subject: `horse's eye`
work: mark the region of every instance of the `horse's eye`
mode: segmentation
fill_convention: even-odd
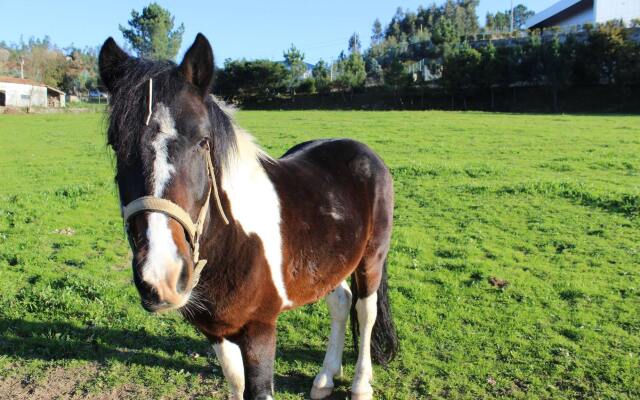
[[[204,138],[200,140],[198,146],[199,144],[199,147],[205,150],[209,150],[210,147],[209,142],[209,138]]]

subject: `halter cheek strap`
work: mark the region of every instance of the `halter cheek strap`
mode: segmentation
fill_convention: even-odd
[[[136,199],[130,203],[124,208],[123,217],[126,222],[127,227],[130,220],[137,215],[146,212],[159,212],[164,214],[178,222],[183,228],[191,247],[193,257],[194,269],[194,273],[192,288],[196,286],[199,280],[202,269],[206,266],[207,260],[199,260],[199,241],[203,231],[204,225],[209,208],[210,199],[212,191],[216,202],[217,209],[225,224],[229,223],[221,204],[215,178],[215,172],[208,149],[205,153],[208,175],[211,182],[208,191],[205,202],[199,212],[197,222],[193,222],[188,212],[175,203],[167,199],[151,196],[144,196]]]

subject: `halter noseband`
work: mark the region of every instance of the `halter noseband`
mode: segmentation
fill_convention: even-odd
[[[212,191],[215,199],[218,211],[225,224],[229,224],[228,220],[221,205],[215,177],[215,172],[210,153],[207,148],[205,155],[208,176],[211,181],[206,198],[205,202],[199,212],[197,222],[193,222],[188,212],[175,203],[167,199],[153,196],[145,196],[135,199],[126,206],[123,211],[123,217],[129,234],[128,224],[131,219],[137,215],[146,212],[159,212],[164,214],[176,221],[182,226],[189,242],[192,251],[194,267],[194,273],[192,288],[196,286],[199,280],[202,269],[206,266],[207,260],[203,260],[199,259],[199,241],[201,237],[209,207],[210,199]],[[152,81],[150,78],[149,83],[149,113],[146,120],[146,126],[150,120],[151,112],[152,86]]]

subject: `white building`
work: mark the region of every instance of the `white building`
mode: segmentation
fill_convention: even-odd
[[[528,19],[525,25],[527,29],[541,29],[555,26],[564,27],[577,25],[602,23],[615,19],[621,19],[628,23],[631,19],[640,18],[640,0],[561,0],[550,7],[540,12]]]
[[[65,93],[55,88],[47,86],[41,83],[25,79],[10,77],[0,76],[0,107],[65,107]]]

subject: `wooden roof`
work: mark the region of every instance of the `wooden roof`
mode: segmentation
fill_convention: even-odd
[[[0,82],[10,83],[21,84],[36,86],[46,86],[45,84],[31,80],[6,76],[0,76]]]

